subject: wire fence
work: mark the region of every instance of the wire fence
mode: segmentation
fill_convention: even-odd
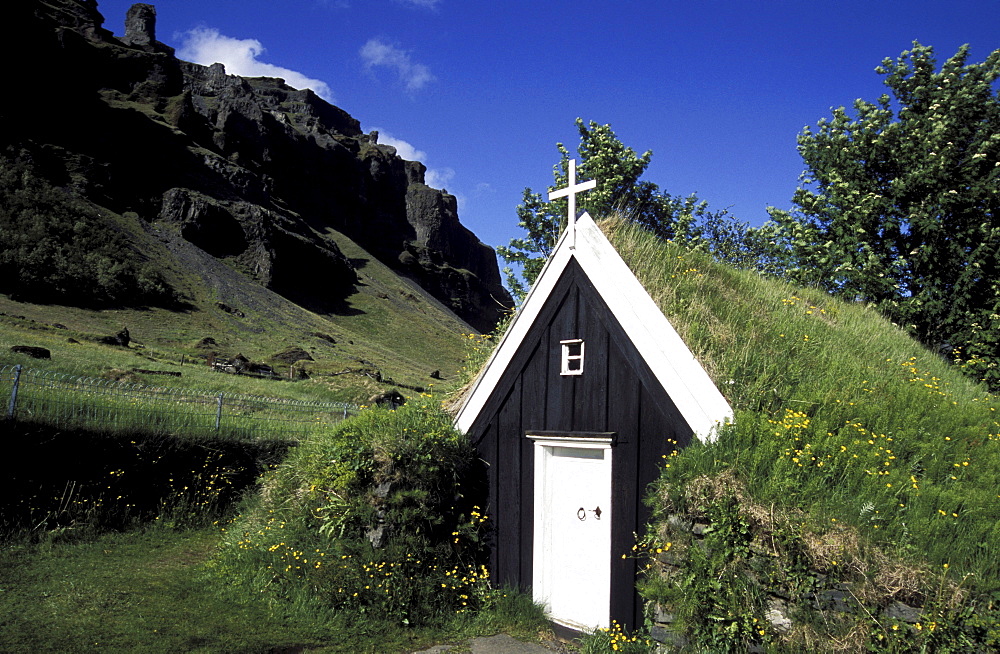
[[[178,434],[221,434],[254,438],[301,438],[326,428],[359,411],[355,404],[304,401],[162,387],[76,376],[15,365],[0,367],[0,397],[5,398],[5,416],[7,420],[29,420],[69,428],[94,428],[111,431],[151,431]]]

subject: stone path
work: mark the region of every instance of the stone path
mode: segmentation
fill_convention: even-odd
[[[554,642],[550,646],[534,643],[528,643],[517,640],[506,634],[500,634],[495,636],[474,638],[468,642],[468,649],[463,647],[461,651],[467,651],[473,654],[553,654],[553,652],[571,652],[562,643]],[[458,646],[450,645],[437,645],[428,649],[413,654],[440,654],[448,652]]]

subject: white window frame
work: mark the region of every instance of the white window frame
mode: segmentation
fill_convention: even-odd
[[[560,375],[567,376],[582,375],[584,370],[585,346],[583,339],[568,339],[560,341],[561,351],[561,368]],[[575,345],[579,345],[579,354],[572,354],[572,348]],[[575,362],[578,367],[572,367]]]

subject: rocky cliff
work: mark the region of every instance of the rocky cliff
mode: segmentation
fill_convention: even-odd
[[[377,143],[377,133],[365,134],[356,119],[307,90],[296,90],[275,78],[243,78],[227,74],[221,63],[206,67],[178,60],[172,49],[156,40],[154,6],[138,3],[127,13],[125,35],[117,38],[105,28],[95,0],[29,0],[12,9],[22,37],[16,59],[23,64],[9,89],[18,88],[19,101],[0,106],[0,143],[7,161],[27,162],[40,176],[93,204],[121,215],[131,211],[148,224],[177,231],[183,238],[285,296],[316,311],[330,310],[353,292],[363,260],[348,260],[337,246],[331,232],[343,233],[373,256],[413,280],[478,330],[488,330],[511,300],[501,284],[494,253],[458,221],[455,197],[425,185],[423,164],[401,160],[394,148]]]

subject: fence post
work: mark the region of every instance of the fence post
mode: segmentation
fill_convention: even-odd
[[[220,428],[222,414],[223,404],[223,400],[224,394],[220,393],[218,396],[217,411],[215,426],[215,431],[218,432]]]
[[[7,420],[13,420],[16,406],[17,395],[19,386],[19,380],[22,368],[21,364],[14,365],[14,375],[12,389],[8,407],[7,416]]]

